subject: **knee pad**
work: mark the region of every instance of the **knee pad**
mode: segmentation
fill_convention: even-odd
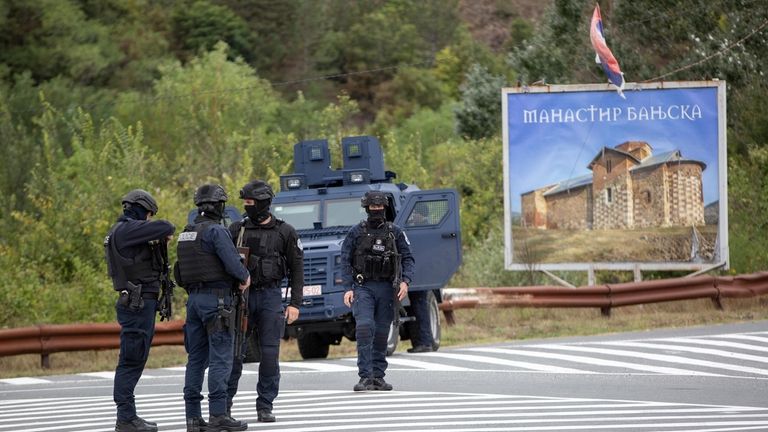
[[[369,339],[373,337],[372,327],[369,325],[357,323],[356,328],[356,340],[365,339]]]

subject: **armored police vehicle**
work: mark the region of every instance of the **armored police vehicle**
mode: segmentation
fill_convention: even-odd
[[[423,190],[412,184],[395,183],[396,174],[385,170],[382,150],[378,140],[372,136],[344,137],[341,142],[342,168],[332,169],[328,140],[299,141],[294,147],[294,173],[280,176],[280,192],[276,194],[271,207],[272,213],[295,227],[303,244],[305,285],[299,319],[287,328],[286,335],[297,338],[299,350],[303,358],[326,358],[331,344],[339,344],[343,337],[355,340],[355,323],[351,311],[343,302],[344,289],[341,283],[341,246],[348,231],[367,216],[360,200],[367,190],[379,190],[386,194],[389,202],[387,219],[405,229],[416,263],[416,270],[409,292],[428,291],[430,325],[436,350],[440,342],[440,319],[438,305],[441,300],[441,290],[460,265],[462,256],[457,192],[451,189]],[[409,339],[411,334],[416,334],[416,323],[406,296],[400,308],[400,320],[391,326],[387,354],[394,352],[399,339]]]

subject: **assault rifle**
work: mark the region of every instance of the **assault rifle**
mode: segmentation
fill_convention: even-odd
[[[171,270],[168,257],[167,242],[165,241],[159,241],[156,245],[159,253],[162,267],[160,283],[161,281],[161,291],[157,307],[160,317],[160,321],[166,320],[170,321],[173,314],[173,292],[176,285],[170,276]]]
[[[400,325],[400,315],[401,303],[398,296],[402,279],[402,274],[401,255],[400,255],[395,242],[395,250],[390,259],[394,259],[393,267],[394,266],[393,288],[394,292],[394,307],[393,322],[396,327]]]
[[[248,299],[249,287],[240,292],[236,282],[233,288],[235,312],[234,334],[235,338],[234,357],[236,359],[242,358],[243,352],[243,343],[247,333],[248,321]],[[249,255],[249,248],[241,246],[237,248],[242,261],[247,262]]]

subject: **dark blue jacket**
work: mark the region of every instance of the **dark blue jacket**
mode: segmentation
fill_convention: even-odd
[[[240,257],[235,247],[229,232],[222,224],[211,224],[208,229],[204,231],[201,243],[202,248],[204,252],[217,255],[221,260],[226,271],[242,284],[248,279],[249,273],[240,260]],[[206,282],[204,286],[210,288],[219,288],[228,289],[232,287],[225,281]],[[197,223],[200,217],[194,221]]]
[[[354,252],[356,250],[358,239],[363,235],[363,224],[367,223],[365,220],[360,223],[355,225],[347,234],[342,246],[341,255],[342,285],[346,291],[353,289],[353,284],[355,273],[353,266]],[[410,285],[413,277],[415,266],[415,261],[410,249],[410,243],[403,229],[396,225],[392,224],[394,231],[397,250],[401,257],[401,262],[402,280]]]
[[[166,241],[167,237],[171,235],[175,232],[175,226],[171,223],[165,220],[160,219],[156,220],[139,220],[126,215],[122,215],[118,218],[117,223],[123,222],[119,228],[114,232],[112,241],[117,249],[119,254],[128,259],[132,259],[142,252],[144,249],[149,248],[149,241]],[[159,292],[159,278],[156,284],[147,284],[144,288],[144,292]]]

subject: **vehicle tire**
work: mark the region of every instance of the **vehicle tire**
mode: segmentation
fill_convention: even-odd
[[[427,295],[427,301],[429,313],[430,327],[432,335],[433,341],[432,347],[433,351],[437,351],[440,347],[441,331],[440,309],[433,291],[430,291]]]
[[[323,359],[327,358],[329,351],[329,343],[324,335],[319,333],[303,333],[298,336],[297,340],[299,351],[303,359]]]
[[[250,335],[247,339],[246,346],[246,350],[245,357],[243,363],[249,363],[260,362],[261,354],[260,350],[260,346],[258,337],[258,333],[254,331]]]
[[[399,340],[399,327],[394,322],[390,323],[390,327],[388,336],[387,343],[386,355],[389,356],[393,354],[396,350]]]

